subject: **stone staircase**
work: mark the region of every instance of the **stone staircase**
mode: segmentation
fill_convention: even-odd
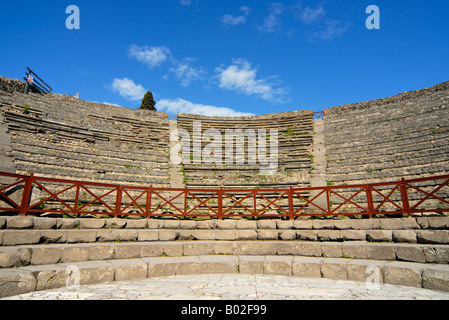
[[[92,284],[112,281],[133,280],[164,276],[225,273],[264,274],[365,281],[369,275],[368,271],[376,270],[382,283],[419,287],[436,290],[449,291],[449,217],[431,217],[379,219],[309,220],[284,221],[280,220],[221,220],[115,219],[88,219],[44,218],[17,216],[0,217],[0,298],[29,292],[66,286],[75,272],[80,284]]]

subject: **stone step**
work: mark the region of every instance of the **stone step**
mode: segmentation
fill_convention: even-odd
[[[449,265],[432,265],[417,263],[351,259],[321,258],[288,256],[221,256],[199,255],[200,256],[160,257],[119,260],[97,261],[64,263],[53,265],[32,266],[0,270],[0,297],[6,297],[36,291],[52,289],[73,285],[95,284],[116,281],[127,281],[158,277],[199,274],[258,274],[292,276],[311,278],[326,278],[335,280],[368,281],[368,276],[374,273],[380,283],[408,286],[435,290],[448,291],[449,285]]]
[[[180,241],[166,241],[161,240],[157,241],[114,243],[84,243],[44,244],[12,246],[0,246],[0,268],[7,268],[31,265],[39,265],[78,262],[169,256],[224,255],[276,255],[281,256],[288,255],[333,258],[344,258],[374,260],[399,261],[426,263],[449,264],[449,246],[443,245],[402,244],[386,243],[371,243],[362,241],[338,243],[331,242],[289,241],[245,241],[241,240],[231,241],[216,240]],[[171,231],[166,231],[167,235]]]
[[[266,229],[233,229],[229,230],[209,229],[151,229],[147,230],[121,229],[117,230],[105,229],[95,230],[0,230],[1,245],[6,246],[46,243],[76,243],[80,242],[89,243],[123,241],[136,241],[140,242],[169,240],[173,241],[192,240],[228,240],[232,241],[245,240],[265,240],[302,241],[331,241],[335,242],[352,241],[386,242],[405,243],[434,244],[449,244],[449,230],[324,230],[288,230]]]

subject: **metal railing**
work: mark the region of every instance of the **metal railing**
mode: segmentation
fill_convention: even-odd
[[[47,94],[52,92],[52,88],[44,81],[34,72],[28,67],[27,68],[28,72],[26,73],[26,77],[23,78],[26,82],[25,94],[28,94],[29,88],[31,87],[36,91],[40,93],[44,93]]]
[[[293,219],[304,216],[338,216],[361,215],[372,217],[379,215],[401,214],[410,216],[415,213],[426,212],[449,212],[449,175],[381,183],[340,186],[332,186],[301,188],[269,189],[179,189],[121,185],[38,177],[0,172],[0,176],[16,180],[0,188],[0,211],[22,215],[55,212],[73,215],[100,214],[116,216],[140,216],[148,218],[163,217],[205,217],[222,219],[232,217],[250,217],[257,218],[264,217]]]

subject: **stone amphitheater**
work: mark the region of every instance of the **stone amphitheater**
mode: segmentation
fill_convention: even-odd
[[[38,291],[64,287],[75,278],[79,284],[93,284],[182,275],[211,274],[227,274],[276,275],[358,281],[365,282],[373,266],[378,270],[380,283],[415,287],[449,292],[449,118],[448,114],[449,82],[383,99],[329,108],[318,120],[310,110],[237,118],[222,118],[183,114],[171,121],[164,113],[130,109],[84,101],[68,95],[23,93],[23,82],[0,77],[0,173],[0,298]],[[172,130],[183,129],[191,134],[187,145],[207,145],[206,141],[195,141],[193,125],[198,120],[204,131],[212,128],[225,135],[226,130],[278,129],[278,149],[277,172],[262,175],[258,165],[242,164],[172,163],[169,154],[175,142],[170,139]],[[232,155],[236,159],[259,145],[258,140],[254,146],[246,144]],[[28,177],[37,177],[27,188]]]

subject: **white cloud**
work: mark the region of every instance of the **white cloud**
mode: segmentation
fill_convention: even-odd
[[[254,114],[238,112],[232,109],[228,108],[205,105],[195,103],[179,98],[175,100],[167,99],[163,99],[157,102],[158,110],[171,114],[185,113],[192,114],[196,114],[208,116],[227,117],[251,116]]]
[[[277,3],[272,3],[269,13],[269,14],[264,20],[264,21],[263,25],[259,26],[259,31],[266,33],[274,33],[280,30],[281,28],[281,22],[280,17],[281,15],[284,11],[284,5],[280,3],[276,2]]]
[[[297,16],[303,23],[310,24],[316,21],[321,17],[325,15],[326,13],[323,7],[324,6],[319,6],[319,7],[315,9],[308,7],[307,6],[304,10],[300,10],[300,11],[297,15]]]
[[[256,95],[262,98],[262,99],[280,103],[284,101],[284,96],[287,91],[283,88],[274,88],[274,84],[270,83],[267,79],[257,79],[257,69],[252,67],[250,63],[243,59],[233,60],[233,64],[225,68],[220,67],[216,68],[217,76],[216,76],[219,80],[219,87],[225,89],[231,90],[243,93],[247,95]]]
[[[124,98],[131,101],[137,101],[142,100],[147,90],[140,85],[136,84],[131,80],[127,78],[119,79],[115,78],[111,86],[112,90],[117,93]]]
[[[180,0],[180,4],[184,6],[190,6],[192,4],[191,0]]]
[[[171,55],[171,51],[166,47],[162,46],[156,47],[150,47],[146,46],[140,47],[136,45],[131,45],[129,49],[128,55],[132,58],[134,58],[138,61],[147,64],[150,69],[160,65],[166,61]]]
[[[243,15],[237,16],[235,16],[227,14],[222,17],[221,22],[226,25],[235,26],[246,23],[247,16],[251,13],[251,8],[244,6],[240,7],[240,12],[243,12]]]
[[[327,26],[323,29],[313,33],[309,36],[310,40],[332,40],[339,36],[340,36],[349,30],[350,24],[337,20],[333,20],[331,21],[327,21]]]
[[[174,67],[170,68],[169,72],[173,73],[178,80],[179,80],[181,85],[185,87],[189,86],[193,82],[203,79],[206,74],[206,70],[202,67],[197,67],[193,66],[195,59],[190,58],[186,58],[181,61],[173,61]],[[165,78],[169,78],[166,75]]]

